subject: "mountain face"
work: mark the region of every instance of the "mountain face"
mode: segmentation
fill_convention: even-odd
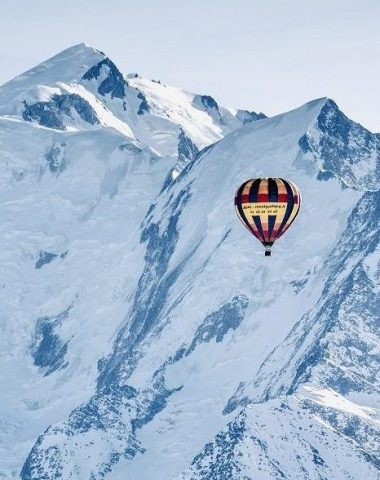
[[[2,333],[0,471],[3,478],[30,480],[70,479],[219,480],[378,479],[380,466],[379,367],[380,262],[379,245],[380,203],[380,138],[346,117],[332,100],[320,99],[273,118],[251,112],[222,108],[209,95],[196,95],[133,75],[123,76],[108,56],[82,44],[65,51],[0,88],[0,140],[2,213],[1,232],[1,319]],[[282,176],[294,181],[302,189],[303,205],[294,226],[274,245],[272,258],[265,258],[260,244],[243,229],[232,206],[235,190],[247,177]]]
[[[0,90],[0,115],[32,122],[42,126],[64,131],[79,130],[104,127],[112,127],[124,135],[137,140],[161,156],[178,157],[178,171],[202,148],[220,139],[228,133],[245,124],[265,117],[263,113],[258,114],[244,110],[232,110],[219,106],[211,96],[193,94],[164,84],[159,81],[142,79],[138,74],[130,74],[127,79],[105,54],[82,44],[68,49],[4,85]]]

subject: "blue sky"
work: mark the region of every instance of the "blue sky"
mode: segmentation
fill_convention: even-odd
[[[348,115],[372,130],[380,132],[380,28],[380,0],[139,0],[66,0],[62,2],[43,0],[2,0],[0,4],[0,84],[64,49],[70,46],[84,41],[105,52],[126,73],[135,71],[148,78],[153,78],[197,92],[213,95],[222,105],[259,110],[271,115],[288,110],[317,97],[326,96],[333,98]]]

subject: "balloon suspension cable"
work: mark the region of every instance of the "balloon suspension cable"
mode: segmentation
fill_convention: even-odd
[[[271,249],[270,247],[266,247],[265,252],[265,256],[271,256]]]

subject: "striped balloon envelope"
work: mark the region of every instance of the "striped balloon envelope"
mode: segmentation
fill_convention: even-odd
[[[292,182],[288,180],[280,178],[259,178],[245,181],[238,189],[235,196],[235,208],[238,216],[247,229],[266,247],[265,255],[270,257],[272,244],[286,232],[295,219],[299,211],[301,200],[300,192],[297,186]]]

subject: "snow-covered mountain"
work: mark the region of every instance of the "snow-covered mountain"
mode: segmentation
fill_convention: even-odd
[[[23,119],[50,128],[66,131],[100,128],[105,126],[112,127],[126,136],[137,140],[160,155],[179,157],[179,169],[202,148],[219,140],[228,133],[245,124],[266,116],[245,110],[234,110],[220,107],[211,96],[195,94],[163,84],[159,81],[142,79],[138,74],[131,74],[125,77],[105,54],[81,43],[64,51],[4,85],[0,90],[0,115],[5,115],[11,118]]]
[[[346,117],[333,101],[323,98],[273,118],[219,107],[211,97],[193,94],[133,75],[123,76],[109,58],[85,45],[69,49],[0,88],[1,232],[1,374],[0,477],[34,480],[58,478],[88,480],[281,479],[379,479],[379,373],[380,261],[380,138]],[[295,181],[303,193],[302,210],[293,227],[274,247],[273,256],[265,259],[261,245],[244,230],[234,212],[234,191],[247,177],[282,176]]]

